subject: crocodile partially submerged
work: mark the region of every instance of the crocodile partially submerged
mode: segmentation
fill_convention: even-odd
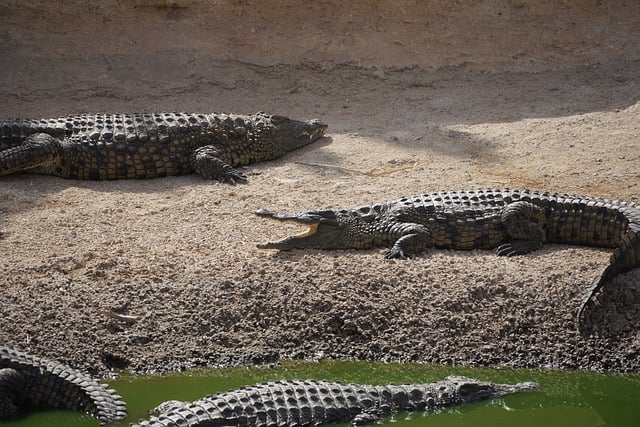
[[[327,126],[318,120],[298,121],[281,116],[259,113],[251,115],[170,113],[82,115],[50,119],[0,119],[0,176],[26,171],[84,180],[104,180],[159,177],[195,173],[205,178],[231,183],[246,182],[246,177],[236,167],[278,158],[286,153],[315,141],[323,135]]]
[[[588,332],[588,309],[594,307],[596,294],[616,276],[640,266],[640,209],[634,205],[604,199],[526,190],[494,189],[435,192],[347,210],[316,210],[286,214],[276,213],[262,209],[257,211],[257,215],[281,221],[291,221],[309,226],[309,232],[278,241],[258,245],[259,248],[286,250],[297,248],[338,249],[360,249],[390,245],[385,258],[405,258],[419,253],[430,247],[453,249],[496,249],[498,256],[509,256],[525,254],[540,248],[546,242],[550,242],[615,248],[609,264],[598,278],[594,281],[579,308],[577,318],[578,326],[584,333]]]
[[[537,389],[537,384],[531,382],[519,383],[514,385],[490,383],[462,377],[448,377],[441,381],[425,384],[375,386],[310,380],[301,381],[287,380],[259,384],[212,395],[190,403],[171,401],[159,405],[160,414],[133,425],[141,427],[167,427],[171,426],[192,427],[217,426],[311,426],[330,423],[349,422],[356,424],[374,424],[380,417],[402,411],[432,411],[457,405],[476,402],[518,392]]]
[[[31,410],[72,410],[84,412],[96,418],[104,425],[126,418],[126,405],[119,395],[87,374],[60,363],[30,355],[24,352],[0,345],[0,419],[10,418]]]

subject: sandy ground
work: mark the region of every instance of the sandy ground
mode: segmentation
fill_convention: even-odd
[[[640,270],[624,275],[601,296],[596,334],[585,341],[576,331],[573,318],[581,298],[607,263],[610,250],[552,245],[528,256],[503,260],[489,251],[458,252],[434,250],[408,261],[383,261],[384,250],[271,252],[256,249],[256,243],[280,238],[299,229],[254,217],[258,207],[280,211],[351,207],[434,190],[486,187],[532,188],[640,202],[640,157],[638,147],[640,115],[640,6],[636,1],[586,2],[483,1],[472,7],[450,2],[373,2],[349,8],[338,2],[133,1],[0,3],[0,117],[45,117],[88,112],[184,111],[252,113],[260,110],[301,118],[318,117],[331,125],[327,137],[282,159],[245,168],[249,184],[230,186],[187,176],[144,181],[82,182],[25,173],[0,179],[0,316],[0,341],[104,375],[113,368],[152,372],[296,358],[333,357],[457,364],[637,371],[640,367]],[[105,312],[135,317],[133,324],[105,316]]]

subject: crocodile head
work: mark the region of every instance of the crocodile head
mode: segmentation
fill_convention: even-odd
[[[316,119],[305,121],[300,121],[277,115],[267,115],[263,113],[259,113],[253,116],[253,128],[259,142],[266,157],[273,159],[280,157],[286,153],[302,147],[315,141],[323,136],[328,126],[324,123]]]
[[[365,234],[362,226],[365,225],[360,217],[347,215],[344,211],[318,210],[287,214],[273,212],[263,209],[256,211],[256,215],[284,222],[291,222],[308,226],[309,230],[299,235],[287,237],[281,240],[257,245],[260,249],[276,249],[284,251],[294,249],[348,249],[366,247],[365,240]]]
[[[450,376],[445,379],[442,389],[451,397],[455,396],[463,403],[470,403],[524,391],[536,390],[540,387],[536,382],[525,382],[514,384],[503,384],[486,382],[459,376]]]

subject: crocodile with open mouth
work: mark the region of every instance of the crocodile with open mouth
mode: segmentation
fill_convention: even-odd
[[[286,214],[260,209],[255,213],[262,217],[303,224],[309,227],[308,231],[300,235],[258,245],[259,248],[285,250],[310,248],[321,249],[361,249],[384,246],[390,247],[385,258],[404,258],[418,254],[431,247],[463,250],[496,248],[497,255],[506,256],[525,254],[538,249],[546,242],[550,242],[615,248],[609,264],[592,285],[581,304],[577,316],[578,327],[585,335],[588,331],[587,312],[595,305],[595,295],[615,277],[640,266],[640,209],[630,204],[598,198],[525,190],[501,189],[470,190],[434,192],[352,209],[336,210],[314,210]]]

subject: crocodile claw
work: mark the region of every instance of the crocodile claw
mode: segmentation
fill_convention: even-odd
[[[403,250],[397,247],[394,247],[387,251],[386,252],[384,258],[387,259],[408,259],[409,257],[405,254]]]
[[[496,254],[499,256],[506,256],[508,257],[526,254],[538,249],[542,248],[542,243],[540,242],[525,240],[514,240],[501,245],[496,248]]]
[[[230,170],[225,170],[225,173],[220,177],[218,179],[220,182],[232,184],[240,183],[243,184],[247,183],[247,177],[239,171],[230,167]]]

